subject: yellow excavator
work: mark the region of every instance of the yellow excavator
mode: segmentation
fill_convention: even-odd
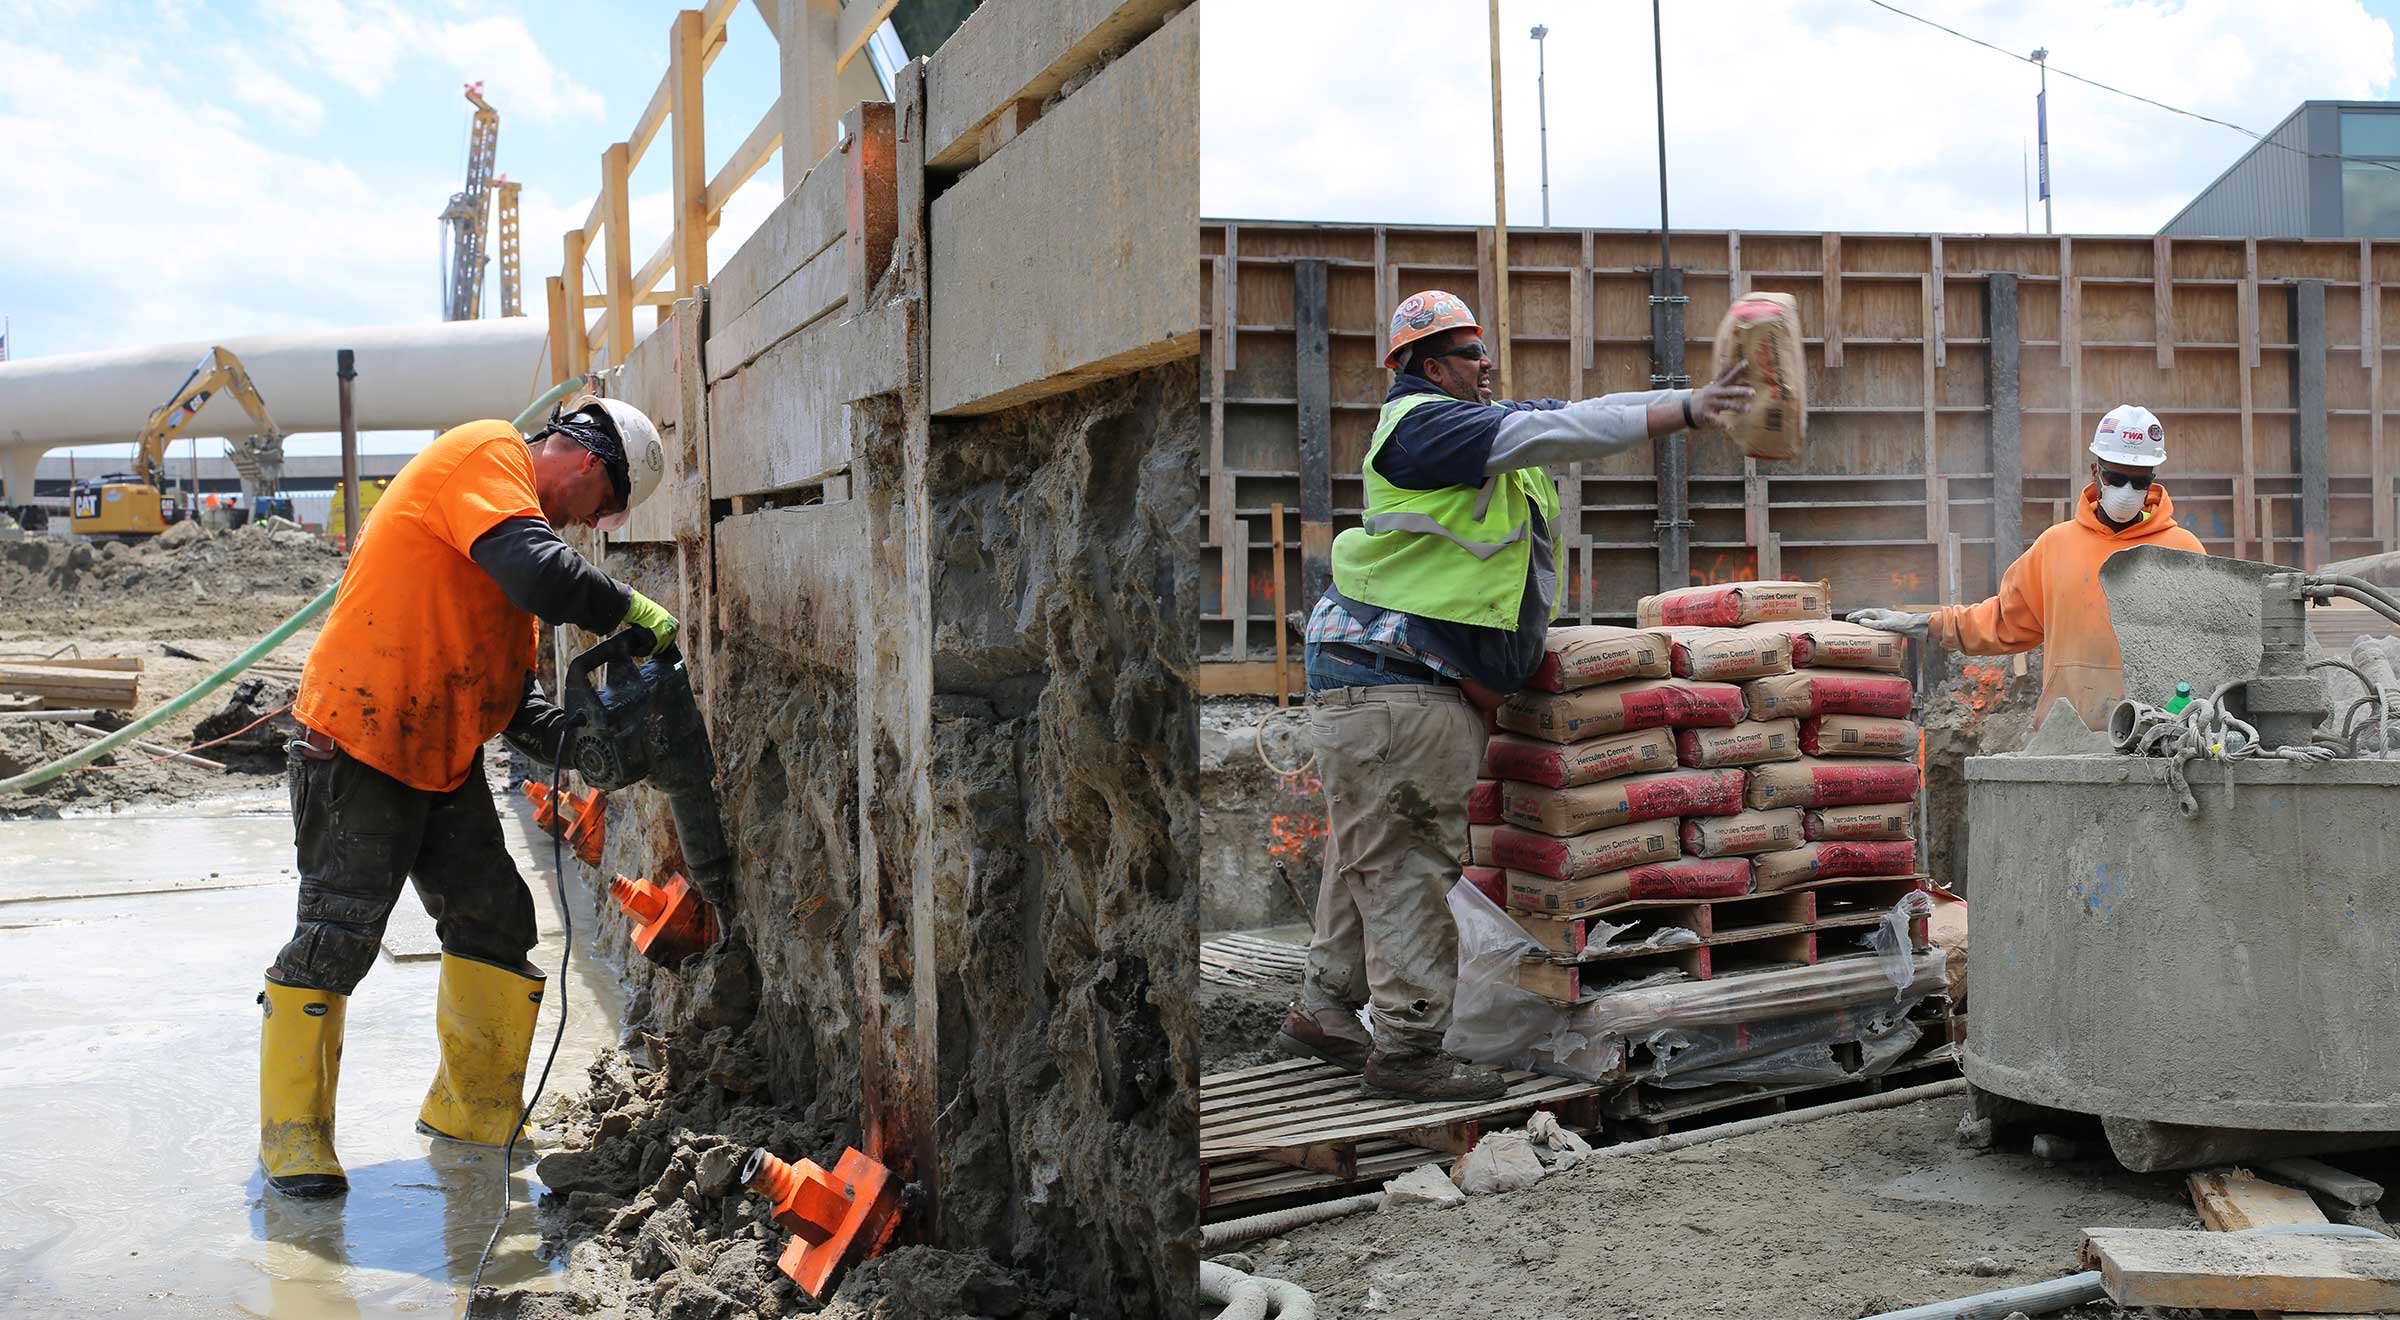
[[[279,495],[283,463],[282,435],[238,356],[219,345],[202,358],[176,392],[150,415],[137,440],[135,470],[77,482],[72,489],[71,528],[77,535],[98,539],[137,540],[157,534],[194,512],[181,507],[167,480],[165,464],[168,448],[204,406],[220,392],[229,395],[248,413],[258,432],[228,446],[228,453],[242,477],[245,516],[290,515],[290,500]]]

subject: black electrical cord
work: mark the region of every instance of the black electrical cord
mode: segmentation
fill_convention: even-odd
[[[543,1069],[533,1091],[512,1127],[505,1147],[500,1174],[502,1185],[502,1209],[479,1256],[470,1284],[469,1306],[480,1285],[481,1276],[512,1206],[508,1183],[516,1141],[541,1097],[563,1040],[567,1011],[567,974],[573,943],[572,916],[564,885],[563,843],[564,825],[553,829],[554,888],[562,921],[562,946],[559,972],[555,985],[558,992],[558,1021]],[[555,746],[551,784],[551,802],[563,805],[564,751],[572,722],[562,720]]]

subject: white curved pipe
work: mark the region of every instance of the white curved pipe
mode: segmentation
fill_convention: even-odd
[[[521,317],[259,335],[0,362],[0,448],[132,442],[150,413],[174,391],[211,347],[222,343],[240,357],[277,423],[285,433],[334,430],[339,424],[334,354],[344,347],[356,351],[355,410],[361,430],[440,430],[469,419],[512,416],[546,384],[544,323]],[[248,415],[229,401],[204,407],[183,434],[217,438],[250,434]]]
[[[356,352],[355,413],[360,430],[442,430],[466,420],[512,416],[547,383],[545,324],[520,317],[259,335],[0,362],[0,476],[9,504],[29,499],[35,465],[48,449],[84,444],[133,442],[153,409],[170,397],[210,348],[221,343],[240,357],[278,426],[286,433],[339,429],[335,354],[346,347]],[[233,401],[210,401],[183,432],[196,437],[246,436],[252,431],[247,413]]]

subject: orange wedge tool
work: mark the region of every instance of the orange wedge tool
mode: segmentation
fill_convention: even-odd
[[[605,840],[605,794],[600,789],[590,789],[579,795],[568,789],[554,797],[548,782],[530,780],[524,784],[524,792],[536,807],[535,822],[538,827],[562,839],[580,860],[589,865],[598,865]]]
[[[670,969],[715,944],[717,929],[713,911],[681,874],[671,876],[663,885],[618,875],[611,881],[610,893],[620,907],[636,923],[632,941],[639,953]]]
[[[753,1152],[740,1173],[744,1186],[771,1201],[773,1222],[795,1233],[779,1259],[778,1268],[813,1297],[822,1299],[836,1271],[846,1262],[879,1254],[897,1226],[902,1200],[900,1183],[888,1168],[854,1148],[846,1149],[830,1173],[811,1161],[786,1162],[761,1147]]]

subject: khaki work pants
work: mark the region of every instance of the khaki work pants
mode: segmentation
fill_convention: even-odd
[[[1313,693],[1307,718],[1327,799],[1328,835],[1303,996],[1306,1008],[1355,1010],[1368,1003],[1378,1049],[1401,1053],[1439,1050],[1452,1016],[1458,937],[1446,902],[1469,846],[1467,799],[1480,770],[1487,733],[1483,718],[1454,686],[1396,684],[1335,689]]]

